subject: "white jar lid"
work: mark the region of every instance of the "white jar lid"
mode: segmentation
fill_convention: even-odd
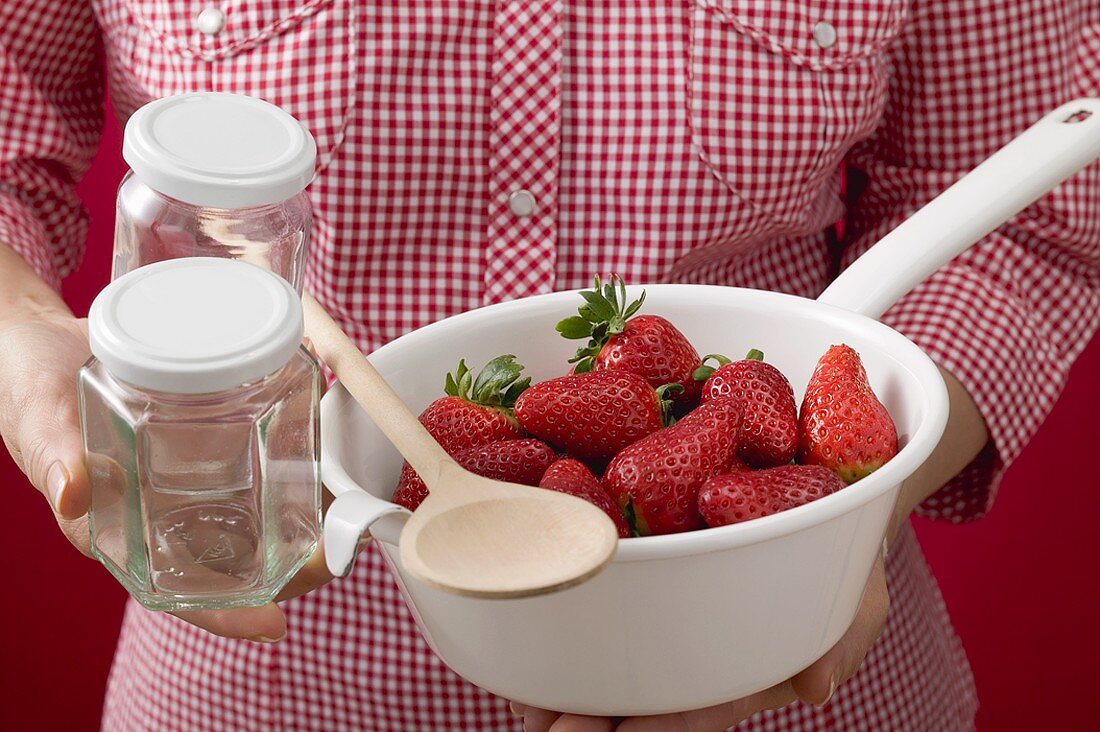
[[[89,313],[90,350],[116,378],[141,388],[176,394],[197,394],[224,391],[264,377],[287,364],[304,338],[301,302],[295,290],[282,277],[252,264],[221,258],[186,258],[159,262],[138,268],[109,284],[94,300]]]
[[[256,98],[234,94],[205,92],[166,97],[146,104],[133,113],[125,127],[123,157],[138,179],[161,194],[193,205],[229,209],[271,204],[286,200],[303,190],[313,178],[317,147],[311,134],[293,116],[276,106]]]

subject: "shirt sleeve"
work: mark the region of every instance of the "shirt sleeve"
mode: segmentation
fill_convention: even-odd
[[[101,133],[104,95],[101,65],[101,39],[91,4],[82,0],[0,1],[0,241],[15,249],[52,287],[59,288],[61,279],[80,263],[87,231],[87,215],[73,187],[89,166]]]
[[[1070,367],[1100,323],[1100,166],[1093,164],[947,265],[889,310],[883,320],[913,340],[964,384],[984,415],[992,439],[970,467],[930,498],[918,510],[926,516],[960,522],[978,518],[991,507],[1000,478],[1044,420],[1062,390]],[[1018,0],[912,0],[908,27],[893,46],[889,97],[881,128],[849,156],[861,190],[846,223],[844,265],[966,172],[1056,106],[1080,96],[1100,96],[1100,4],[1025,2]]]

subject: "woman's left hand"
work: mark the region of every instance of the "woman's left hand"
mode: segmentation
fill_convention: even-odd
[[[513,712],[523,715],[525,732],[673,732],[723,732],[761,710],[786,706],[797,699],[820,706],[828,702],[838,686],[856,673],[869,650],[882,631],[888,611],[889,598],[885,577],[884,556],[880,555],[873,568],[855,619],[842,639],[819,660],[787,681],[748,697],[707,708],[671,714],[629,718],[617,723],[610,718],[564,714],[512,703]]]
[[[950,372],[941,369],[946,383],[951,406],[948,423],[941,441],[930,457],[902,486],[883,548],[871,572],[855,620],[841,640],[820,659],[787,681],[754,695],[708,708],[664,715],[629,718],[617,723],[609,718],[571,715],[513,704],[513,712],[523,715],[526,732],[710,732],[722,732],[762,710],[783,707],[797,700],[820,706],[827,703],[839,685],[854,676],[885,625],[889,603],[884,564],[886,547],[909,517],[914,508],[960,471],[977,455],[989,438],[981,414],[964,387]]]

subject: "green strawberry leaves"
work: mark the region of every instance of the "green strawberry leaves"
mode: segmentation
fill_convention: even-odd
[[[531,377],[520,378],[524,366],[515,362],[515,355],[503,355],[490,360],[477,375],[475,379],[464,360],[460,361],[454,374],[448,373],[445,378],[444,390],[447,395],[457,397],[480,405],[508,409],[512,407],[518,397],[531,383]]]
[[[579,316],[572,316],[561,321],[557,324],[556,329],[563,337],[574,340],[591,337],[593,324],[584,318]]]
[[[471,384],[471,379],[470,372],[464,361],[460,360],[458,367],[455,373],[446,373],[444,389],[446,395],[460,397],[468,400],[469,391]]]
[[[639,520],[632,500],[628,498],[625,505],[622,509],[628,525],[632,537],[639,537],[643,535],[639,528]]]
[[[636,301],[628,303],[625,282],[615,274],[605,284],[597,274],[594,278],[594,289],[579,292],[585,302],[578,309],[578,315],[565,318],[557,324],[556,329],[563,337],[573,340],[589,339],[588,343],[579,349],[568,362],[574,364],[574,373],[584,373],[592,370],[594,360],[610,337],[623,332],[627,320],[639,311],[645,301],[645,290]]]

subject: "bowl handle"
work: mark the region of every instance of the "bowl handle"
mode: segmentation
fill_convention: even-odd
[[[350,573],[359,549],[361,539],[377,521],[388,515],[399,514],[412,515],[405,508],[381,499],[359,488],[344,471],[337,466],[329,465],[325,472],[325,487],[336,497],[325,514],[323,530],[325,558],[328,570],[336,577],[344,577]]]
[[[968,173],[879,241],[848,268],[819,296],[818,301],[853,311],[876,319],[905,294],[943,265],[1100,156],[1100,98],[1081,98],[1058,107]]]

